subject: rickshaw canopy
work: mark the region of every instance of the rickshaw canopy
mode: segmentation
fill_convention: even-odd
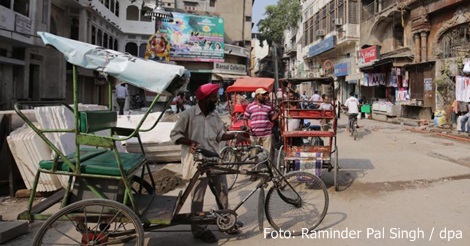
[[[161,63],[147,60],[112,50],[86,43],[54,35],[46,32],[38,32],[38,34],[46,45],[51,45],[63,54],[69,63],[88,69],[95,70],[106,73],[116,78],[133,85],[153,92],[160,93],[164,92],[174,80],[183,77],[190,77],[189,72],[182,66]]]
[[[250,77],[243,77],[245,78],[240,78],[235,81],[233,85],[227,87],[226,92],[253,92],[257,90],[255,89],[262,88],[269,92],[273,91],[274,85],[274,79],[272,78]]]

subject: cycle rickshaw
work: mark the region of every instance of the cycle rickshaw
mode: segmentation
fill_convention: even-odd
[[[322,79],[301,78],[303,79],[281,79],[280,82],[282,87],[283,97],[280,104],[280,133],[283,143],[278,152],[277,167],[281,170],[286,173],[297,170],[314,170],[319,177],[323,168],[333,172],[333,178],[335,190],[338,190],[338,176],[339,166],[338,162],[337,131],[337,127],[336,106],[334,101],[331,102],[331,107],[325,108],[320,108],[322,101],[315,102],[307,101],[294,97],[296,93],[294,88],[301,83],[307,82],[312,83],[328,84],[332,86],[334,80]],[[312,121],[315,123],[304,125],[304,120]],[[295,120],[298,124],[292,124]]]
[[[247,106],[249,102],[244,98],[246,93],[251,93],[255,92],[258,88],[262,88],[269,92],[273,91],[274,83],[274,79],[270,78],[252,77],[244,77],[236,80],[233,85],[227,87],[226,92],[227,99],[228,103],[228,107],[231,118],[231,122],[228,130],[235,131],[239,131],[244,124],[243,119],[243,115]],[[271,98],[272,101],[276,98]]]
[[[46,33],[38,32],[45,44],[52,46],[64,54],[67,61],[73,64],[73,106],[66,106],[74,114],[74,129],[40,129],[21,112],[22,103],[15,104],[15,109],[19,116],[48,144],[56,156],[51,160],[40,161],[26,212],[17,215],[19,219],[30,220],[45,220],[34,239],[34,245],[50,244],[101,245],[128,243],[138,245],[144,245],[144,231],[150,231],[174,225],[198,223],[205,224],[216,224],[221,231],[229,230],[235,226],[237,215],[236,211],[256,190],[266,188],[269,181],[273,184],[265,197],[260,197],[259,221],[262,228],[264,213],[274,230],[296,230],[300,233],[302,227],[312,231],[322,220],[326,214],[328,206],[328,196],[326,187],[321,180],[309,173],[297,172],[282,176],[274,165],[268,164],[266,170],[247,172],[260,177],[261,181],[249,195],[233,209],[202,211],[196,214],[180,212],[195,183],[202,174],[211,175],[224,175],[229,172],[242,172],[226,168],[218,154],[200,149],[194,156],[198,169],[185,190],[180,192],[177,196],[155,195],[155,185],[143,148],[141,154],[118,152],[117,142],[133,137],[137,137],[141,146],[140,135],[151,129],[141,129],[142,124],[162,93],[167,93],[175,96],[186,80],[184,67],[147,61],[125,54]],[[157,93],[148,110],[135,129],[116,128],[117,112],[107,110],[93,111],[80,111],[78,105],[79,95],[76,66],[99,70],[124,81]],[[65,188],[33,206],[37,186],[40,175],[46,173],[68,177],[68,182]],[[74,133],[76,152],[68,154],[62,152],[52,143],[47,134],[53,132],[65,132]],[[104,136],[93,134],[102,130],[108,130],[110,135]],[[260,158],[257,162],[271,162],[266,158]],[[61,207],[57,212],[52,207],[57,204]],[[108,82],[109,95],[112,83]],[[150,176],[150,181],[146,181],[145,175]],[[171,97],[166,104],[171,103]]]

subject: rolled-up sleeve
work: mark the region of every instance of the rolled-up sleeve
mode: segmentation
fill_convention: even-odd
[[[219,117],[217,125],[217,136],[216,140],[217,142],[221,142],[222,137],[225,133],[226,132],[225,129],[223,121]]]
[[[181,138],[186,137],[188,137],[187,127],[189,122],[189,115],[183,112],[183,113],[180,114],[180,117],[176,123],[174,127],[170,133],[170,138],[172,141],[172,142],[176,144],[176,141]]]

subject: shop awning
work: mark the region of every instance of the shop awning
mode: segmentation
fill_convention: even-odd
[[[223,81],[230,80],[237,80],[239,78],[247,77],[247,75],[234,74],[218,73],[212,73],[212,77],[211,80],[225,80]]]
[[[234,84],[228,87],[227,86],[226,92],[237,92],[235,91],[253,92],[259,88],[263,88],[267,91],[272,91],[274,86],[274,80],[273,78],[251,77],[245,77],[243,78],[237,79]]]

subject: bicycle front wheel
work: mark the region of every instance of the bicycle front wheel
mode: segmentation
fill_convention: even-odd
[[[311,173],[298,171],[291,172],[284,176],[278,185],[271,187],[267,194],[265,206],[266,216],[273,229],[277,231],[284,230],[288,230],[293,235],[300,235],[311,231],[317,227],[323,220],[328,210],[329,199],[326,186],[321,179]]]

